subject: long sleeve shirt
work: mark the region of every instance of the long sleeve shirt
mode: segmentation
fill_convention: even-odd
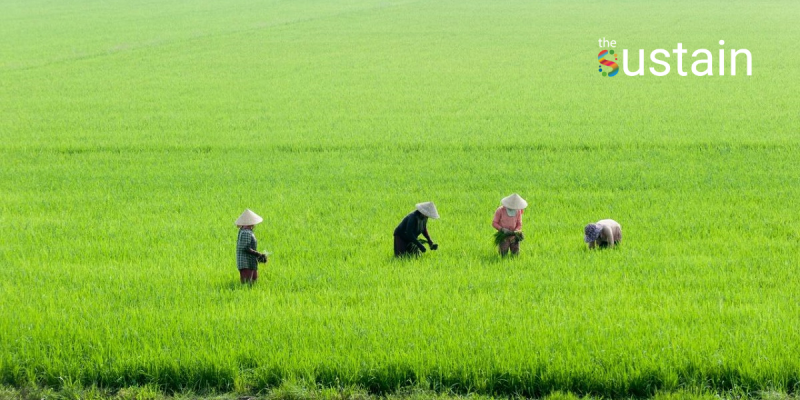
[[[405,241],[413,243],[422,250],[423,246],[422,244],[417,237],[421,234],[427,239],[429,243],[433,243],[433,242],[428,233],[427,228],[427,220],[417,209],[415,211],[407,215],[401,222],[394,231],[394,235],[399,237]]]
[[[499,231],[504,228],[513,231],[517,231],[521,230],[522,226],[521,218],[524,210],[518,210],[515,216],[511,217],[508,214],[504,206],[500,206],[496,211],[493,219],[492,226]]]
[[[251,254],[248,250],[257,250],[257,241],[251,229],[240,229],[238,234],[236,252],[237,267],[239,270],[244,269],[258,269],[258,260],[256,255]]]
[[[621,230],[621,225],[617,222],[611,219],[605,219],[597,222],[596,225],[601,226],[601,230],[600,235],[597,241],[601,244],[606,244],[613,247],[615,243],[621,241],[622,237]]]

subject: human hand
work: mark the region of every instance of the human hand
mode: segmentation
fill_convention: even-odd
[[[418,249],[423,253],[427,252],[426,251],[426,248],[423,246]]]
[[[438,248],[438,244],[434,243],[433,242],[430,246],[431,250],[437,250]]]

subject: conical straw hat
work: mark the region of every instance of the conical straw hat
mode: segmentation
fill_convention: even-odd
[[[501,200],[501,204],[507,208],[515,210],[519,210],[524,209],[529,205],[522,197],[515,193],[506,197]]]
[[[433,202],[425,202],[416,204],[416,209],[426,216],[430,218],[437,219],[440,217],[436,208]]]
[[[234,223],[238,226],[246,226],[260,224],[263,220],[263,218],[256,214],[252,211],[250,209],[246,209]]]

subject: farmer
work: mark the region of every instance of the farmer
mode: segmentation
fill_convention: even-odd
[[[622,238],[621,225],[617,222],[611,219],[599,220],[597,223],[586,225],[584,232],[585,232],[585,241],[588,245],[588,249],[594,249],[597,245],[601,248],[609,247],[613,247],[620,242]]]
[[[266,263],[268,260],[266,254],[257,251],[257,240],[253,233],[254,226],[262,222],[263,218],[259,216],[247,208],[235,222],[239,229],[236,250],[236,257],[237,267],[240,273],[240,280],[242,284],[247,283],[254,283],[258,277],[258,263]]]
[[[438,219],[439,215],[433,202],[416,203],[416,210],[407,215],[396,228],[394,232],[394,254],[396,258],[405,255],[418,255],[427,251],[417,236],[421,234],[426,238],[431,250],[438,250],[438,245],[433,242],[427,230],[427,222],[429,218]]]
[[[505,239],[498,245],[498,249],[501,256],[506,256],[510,248],[512,255],[519,255],[519,246],[522,224],[522,215],[528,204],[522,197],[515,193],[506,197],[501,200],[501,206],[496,209],[492,225],[495,229],[507,235]]]

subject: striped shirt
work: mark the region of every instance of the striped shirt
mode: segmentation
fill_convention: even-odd
[[[249,269],[258,270],[258,263],[257,256],[249,253],[247,249],[257,250],[257,241],[251,229],[239,229],[236,252],[236,257],[237,267],[239,270],[244,269]]]

